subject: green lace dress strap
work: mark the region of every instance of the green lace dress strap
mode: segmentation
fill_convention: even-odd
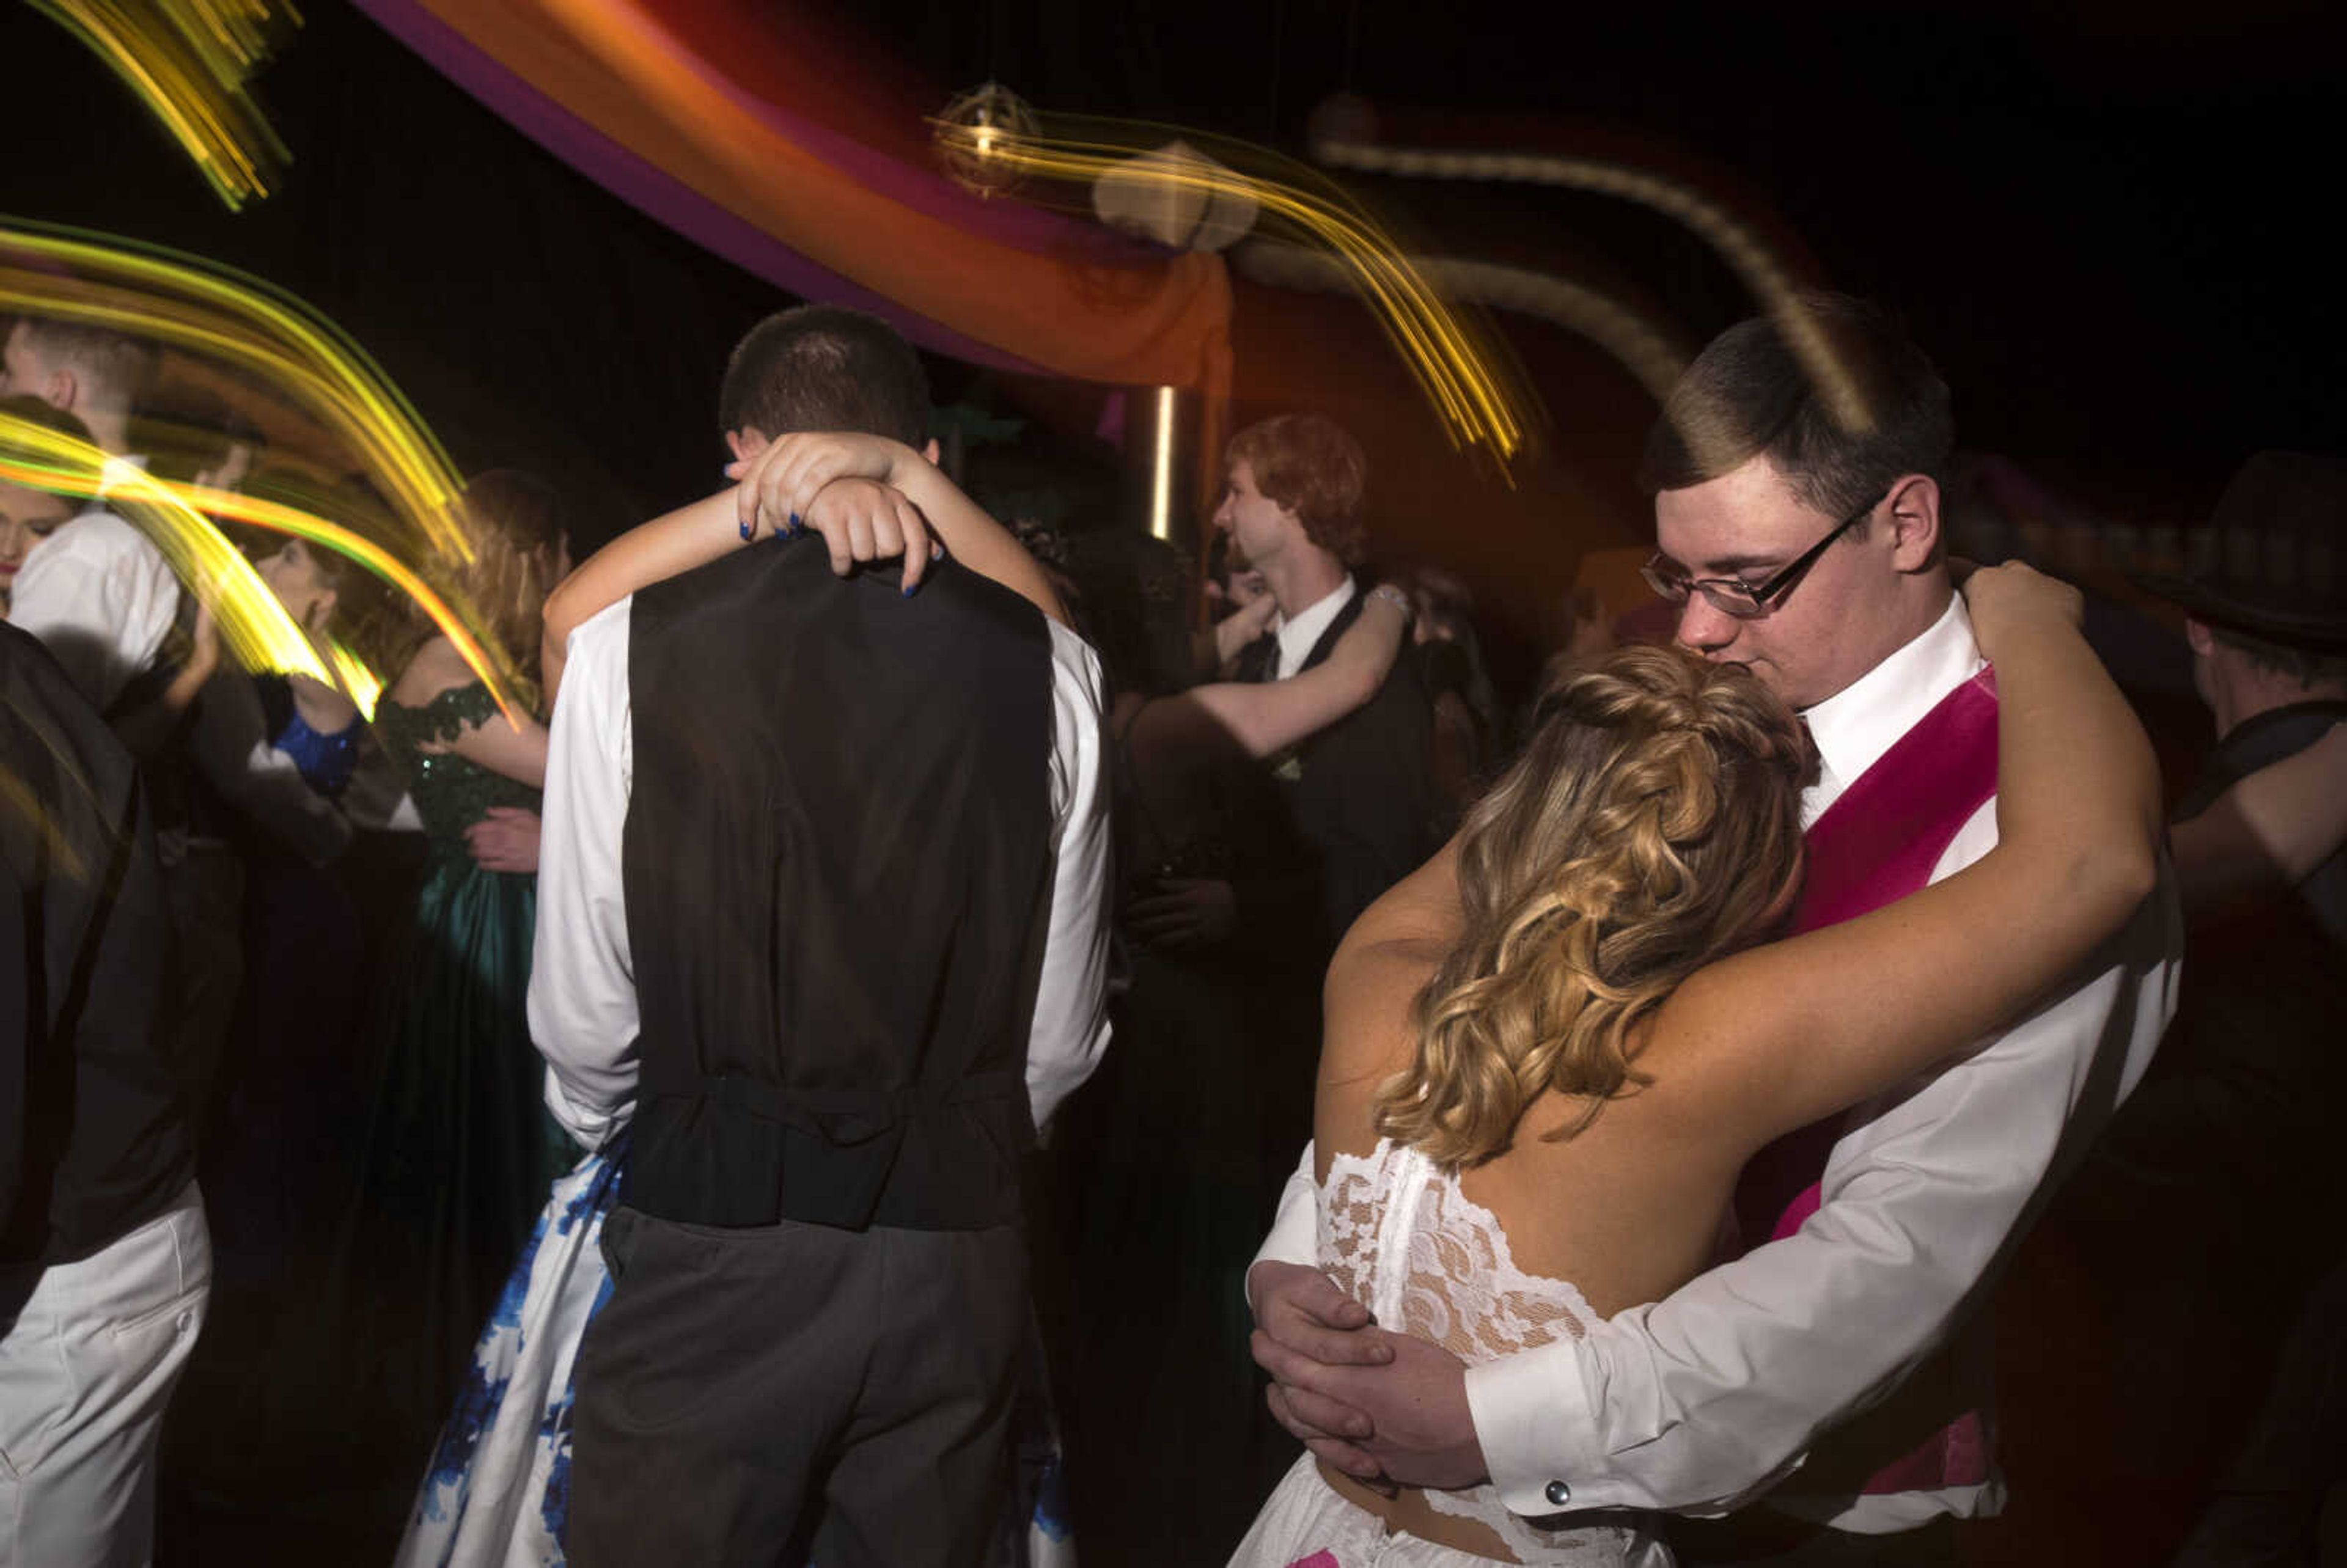
[[[477,681],[442,691],[420,706],[409,707],[385,698],[379,705],[376,722],[385,729],[388,737],[410,748],[425,743],[453,743],[466,728],[477,726],[500,714],[500,709],[486,684]]]
[[[482,725],[500,716],[500,711],[485,684],[476,682],[438,692],[424,703],[412,708],[386,698],[379,702],[375,720],[387,751],[405,776],[415,807],[432,838],[459,844],[464,830],[497,806],[539,810],[539,791],[485,768],[453,752],[423,750],[454,743],[467,727]]]

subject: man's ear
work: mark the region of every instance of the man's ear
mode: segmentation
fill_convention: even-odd
[[[1935,480],[1924,475],[1908,475],[1896,481],[1888,497],[1889,518],[1894,548],[1893,568],[1903,573],[1920,572],[1941,562],[1940,489]]]
[[[305,630],[323,634],[330,624],[337,603],[337,593],[332,589],[323,589],[313,601],[306,618]]]
[[[2195,617],[2188,616],[2185,621],[2185,634],[2188,644],[2194,655],[2203,659],[2212,656],[2216,645],[2212,630],[2207,623]]]
[[[39,395],[54,408],[67,412],[75,412],[80,388],[77,374],[70,366],[60,366],[51,370],[46,384],[40,389]]]
[[[745,463],[753,459],[770,444],[769,438],[754,426],[746,425],[738,430],[730,430],[724,433],[724,438],[730,451],[737,461]]]
[[[927,442],[922,449],[922,455],[926,461],[933,466],[938,466],[941,449],[937,439],[933,437]]]

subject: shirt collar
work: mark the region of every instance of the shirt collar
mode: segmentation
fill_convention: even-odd
[[[1984,666],[1961,595],[1952,595],[1949,606],[1937,621],[1838,693],[1805,710],[1802,715],[1823,767],[1819,794],[1834,794],[1860,777],[1939,702]]]
[[[1358,590],[1356,584],[1348,575],[1335,589],[1292,618],[1283,620],[1276,630],[1282,673],[1299,668],[1321,636]]]

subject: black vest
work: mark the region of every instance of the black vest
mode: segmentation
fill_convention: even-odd
[[[638,594],[630,623],[633,777],[623,844],[623,883],[640,1012],[641,1090],[621,1202],[671,1221],[738,1228],[794,1220],[842,1227],[976,1228],[1016,1220],[1020,1159],[1034,1141],[1023,1066],[1046,930],[1051,872],[1051,646],[1040,613],[996,584],[943,562],[908,600],[891,569],[836,580],[820,542],[766,543]]]

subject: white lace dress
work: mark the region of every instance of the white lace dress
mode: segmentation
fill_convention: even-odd
[[[1437,1343],[1471,1364],[1583,1333],[1594,1315],[1578,1290],[1567,1282],[1525,1275],[1515,1268],[1505,1234],[1491,1212],[1462,1196],[1457,1182],[1417,1152],[1383,1139],[1368,1158],[1337,1154],[1319,1196],[1318,1259],[1322,1268],[1388,1327]],[[1327,1486],[1307,1452],[1276,1490],[1231,1562],[1232,1568],[1423,1568],[1481,1563],[1490,1560],[1385,1530],[1384,1522]],[[1651,1532],[1614,1514],[1553,1530],[1510,1512],[1489,1485],[1463,1491],[1425,1493],[1434,1510],[1489,1525],[1521,1563],[1579,1568],[1619,1568],[1650,1559]]]

